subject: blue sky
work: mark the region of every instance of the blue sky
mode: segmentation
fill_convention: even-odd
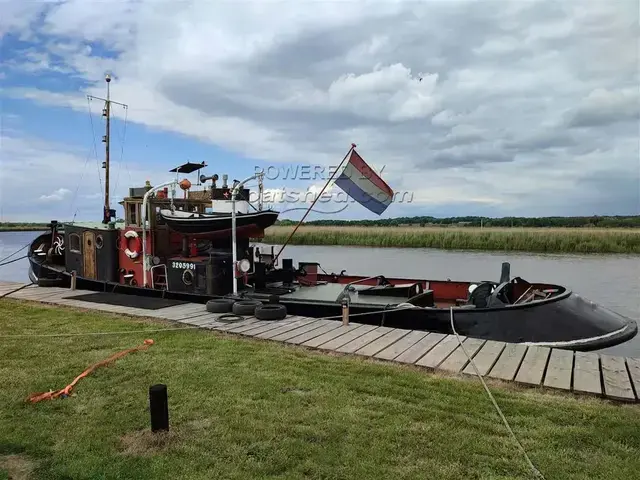
[[[290,172],[305,165],[335,168],[353,141],[361,154],[406,201],[393,203],[381,217],[413,215],[467,215],[506,216],[639,214],[638,116],[637,3],[629,2],[574,4],[504,2],[504,7],[491,12],[474,2],[425,2],[323,3],[231,4],[214,2],[82,1],[26,2],[3,1],[0,79],[1,122],[0,179],[0,220],[100,219],[104,183],[101,102],[92,101],[93,132],[86,95],[105,96],[104,73],[112,74],[112,99],[129,104],[124,145],[124,109],[115,105],[111,139],[112,194],[117,200],[132,186],[166,181],[171,168],[187,161],[208,163],[207,172],[242,179],[260,168]],[[272,198],[283,192],[318,192],[326,179],[280,177],[265,182]],[[378,218],[355,202],[333,218]],[[299,218],[308,204],[275,204],[285,218]],[[345,204],[324,202],[318,209],[334,212]],[[314,212],[309,219],[328,217]]]

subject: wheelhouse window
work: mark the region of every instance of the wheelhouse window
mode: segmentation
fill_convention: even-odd
[[[72,253],[75,253],[80,254],[81,252],[81,242],[80,237],[78,234],[72,233],[69,237],[69,248]]]
[[[134,203],[128,203],[127,206],[127,224],[130,225],[134,225],[139,226],[138,204]]]

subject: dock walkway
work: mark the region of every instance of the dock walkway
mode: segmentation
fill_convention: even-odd
[[[251,316],[235,322],[219,322],[220,315],[207,312],[203,304],[188,303],[156,309],[136,308],[77,300],[73,297],[97,292],[52,287],[44,288],[31,285],[7,296],[11,298],[171,321],[207,329],[334,352],[358,355],[463,375],[476,375],[455,335],[362,324],[355,322],[343,326],[341,321],[292,316],[279,321],[261,321]],[[619,357],[589,352],[573,352],[568,350],[459,337],[482,376],[535,387],[544,387],[577,393],[593,395],[616,401],[640,402],[640,358]],[[0,282],[0,296],[20,287],[20,283]]]

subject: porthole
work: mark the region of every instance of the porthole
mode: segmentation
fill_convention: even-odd
[[[184,284],[187,285],[192,285],[194,276],[193,275],[193,271],[191,270],[186,270],[183,272],[182,279]]]
[[[97,249],[101,249],[102,248],[104,244],[104,240],[102,235],[97,235],[96,240],[96,247]]]

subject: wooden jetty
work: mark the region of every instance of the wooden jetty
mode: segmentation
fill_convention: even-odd
[[[10,298],[174,321],[182,324],[234,334],[340,353],[357,355],[417,366],[439,371],[463,375],[476,375],[475,371],[461,347],[456,336],[432,332],[399,329],[351,322],[344,326],[341,321],[291,316],[279,321],[261,321],[252,316],[233,322],[219,321],[220,315],[207,312],[204,304],[188,303],[152,309],[83,301],[73,298],[94,292],[54,287],[44,288],[30,285],[6,296]],[[640,358],[619,357],[589,352],[573,352],[568,350],[491,341],[460,336],[465,349],[472,358],[480,374],[486,377],[536,387],[593,395],[616,401],[640,402]],[[20,287],[20,283],[0,282],[0,297]]]

